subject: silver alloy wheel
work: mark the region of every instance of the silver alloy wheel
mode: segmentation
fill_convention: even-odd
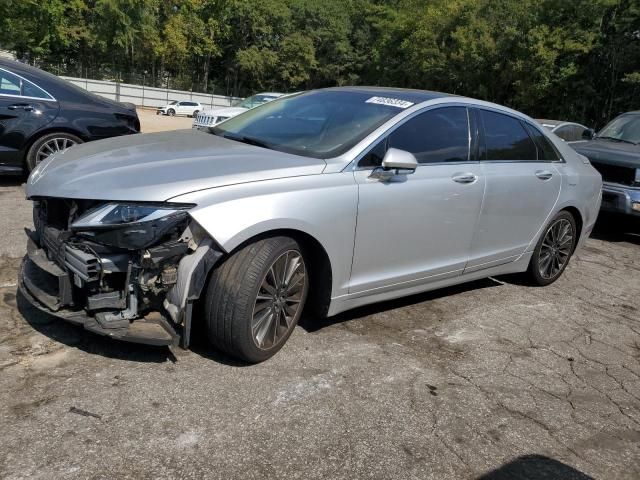
[[[62,137],[55,137],[50,139],[41,145],[38,150],[36,154],[36,164],[38,164],[53,154],[64,150],[76,144],[76,142],[68,138]]]
[[[296,250],[288,250],[281,255],[273,262],[263,279],[257,294],[253,310],[251,327],[253,339],[257,347],[264,350],[269,349],[278,344],[280,339],[284,337],[294,326],[303,303],[307,280],[306,268],[301,254]]]
[[[541,276],[546,279],[555,278],[562,270],[568,261],[572,251],[573,246],[574,234],[572,225],[566,218],[561,218],[550,226],[547,231],[541,246],[538,261],[538,268]]]

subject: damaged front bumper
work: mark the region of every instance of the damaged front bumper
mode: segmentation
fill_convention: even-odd
[[[19,289],[26,300],[40,310],[66,321],[79,325],[92,332],[119,340],[154,345],[181,345],[188,348],[193,304],[201,295],[207,276],[222,254],[209,237],[194,235],[184,241],[188,245],[180,245],[175,241],[142,250],[129,252],[104,250],[100,252],[71,240],[56,230],[45,227],[41,235],[29,232],[27,253],[19,270]],[[192,230],[198,225],[189,225]]]

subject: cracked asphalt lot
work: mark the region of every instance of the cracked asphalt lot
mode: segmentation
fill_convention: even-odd
[[[19,181],[1,180],[0,185],[0,423],[0,478],[142,479],[185,478],[261,479],[265,478],[496,479],[640,479],[640,223],[606,217],[557,283],[545,288],[525,287],[512,278],[490,279],[356,310],[323,322],[306,319],[277,356],[262,365],[243,366],[215,353],[200,339],[192,351],[149,348],[110,341],[32,310],[16,293],[16,271],[25,246],[21,227],[30,224],[30,209]]]

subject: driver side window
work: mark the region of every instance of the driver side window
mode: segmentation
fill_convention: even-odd
[[[359,162],[359,167],[375,167],[380,166],[387,149],[391,147],[407,151],[414,154],[419,164],[454,162],[467,162],[470,158],[470,134],[468,114],[466,107],[456,107],[437,108],[417,115],[404,123],[394,130],[367,153]]]

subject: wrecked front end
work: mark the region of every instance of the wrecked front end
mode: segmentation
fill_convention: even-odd
[[[21,266],[19,284],[21,292],[28,301],[41,310],[68,321],[83,325],[87,330],[121,340],[157,345],[175,345],[181,342],[184,347],[188,347],[193,303],[199,298],[210,270],[222,255],[222,251],[186,211],[193,205],[162,203],[137,203],[51,198],[34,198],[34,231],[28,230],[28,251]]]

